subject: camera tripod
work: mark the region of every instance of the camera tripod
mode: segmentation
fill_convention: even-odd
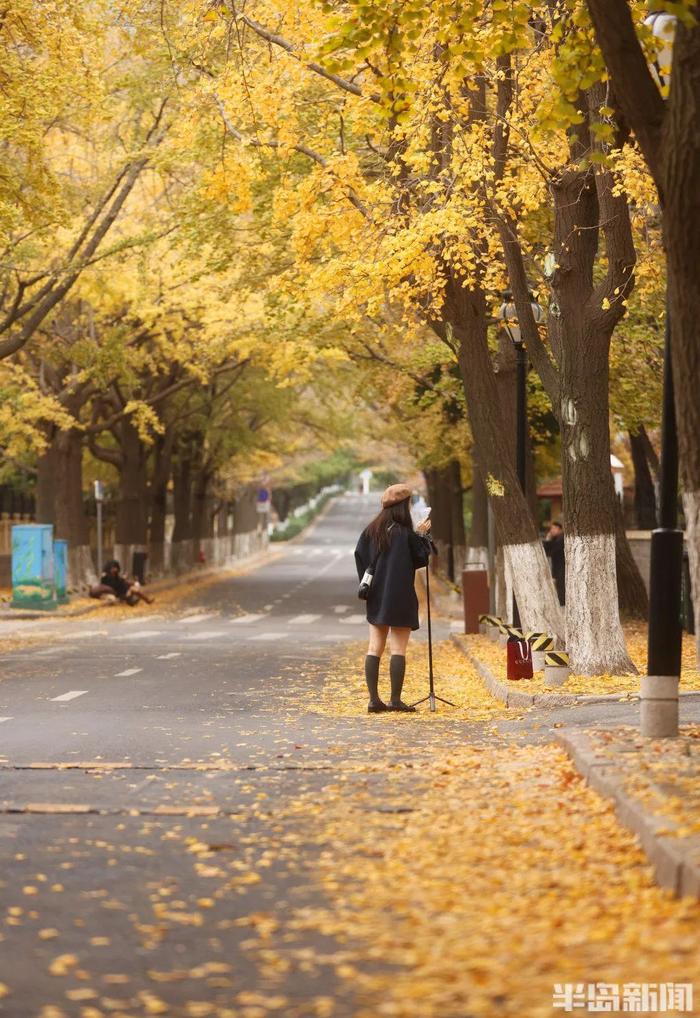
[[[428,633],[429,673],[429,694],[411,705],[415,707],[425,702],[429,702],[430,709],[431,713],[436,711],[436,700],[444,704],[455,707],[454,703],[439,696],[435,693],[434,682],[432,643],[431,611],[430,598],[430,583],[429,579],[430,565],[426,566],[426,590]]]

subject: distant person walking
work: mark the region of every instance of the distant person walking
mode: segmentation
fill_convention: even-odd
[[[372,574],[367,597],[367,618],[369,625],[369,644],[365,664],[365,676],[369,693],[368,713],[378,713],[386,711],[414,712],[415,708],[404,703],[401,698],[405,674],[405,655],[411,632],[419,628],[417,597],[415,591],[415,570],[427,566],[432,546],[429,536],[431,522],[427,519],[414,530],[410,509],[411,488],[402,484],[396,484],[387,488],[382,496],[380,512],[361,534],[355,552],[358,579],[362,580],[368,571]],[[391,651],[390,666],[391,697],[388,705],[382,701],[378,692],[380,662],[388,637]]]
[[[562,524],[558,521],[553,521],[550,526],[544,545],[545,552],[550,560],[551,569],[560,605],[565,605],[565,542]]]

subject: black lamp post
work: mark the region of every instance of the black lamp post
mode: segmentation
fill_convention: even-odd
[[[516,354],[516,471],[521,490],[525,496],[526,489],[527,410],[527,388],[528,358],[517,317],[517,313],[511,292],[507,291],[503,294],[504,299],[500,309],[500,316],[505,330],[514,346]],[[543,316],[543,310],[531,292],[530,296],[531,306],[535,322],[539,323]],[[513,624],[518,627],[521,623],[515,595],[513,593]]]
[[[678,684],[680,673],[682,644],[681,603],[683,553],[683,533],[678,528],[678,451],[671,348],[671,316],[667,300],[664,357],[661,457],[658,526],[652,533],[651,548],[647,676],[642,679],[641,734],[653,737],[672,737],[678,734]],[[665,12],[657,12],[647,17],[646,22],[660,43],[657,59],[651,67],[652,73],[665,91],[670,84],[670,70],[676,17]]]

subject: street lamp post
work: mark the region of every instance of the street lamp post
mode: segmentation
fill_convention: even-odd
[[[681,601],[683,554],[683,533],[678,528],[678,451],[671,348],[672,321],[667,300],[664,357],[661,457],[658,526],[652,533],[651,548],[647,675],[641,681],[640,733],[649,737],[674,737],[678,735],[679,713],[678,691],[682,648]],[[670,71],[676,16],[657,11],[645,20],[660,43],[659,54],[651,69],[664,90],[670,85]]]
[[[528,358],[511,293],[507,291],[500,309],[500,315],[504,328],[513,344],[516,354],[516,471],[521,490],[525,496],[526,489],[527,410],[527,386]],[[535,321],[539,323],[543,316],[543,309],[530,293],[531,305]],[[513,594],[512,616],[514,625],[519,627],[521,623],[515,594]]]

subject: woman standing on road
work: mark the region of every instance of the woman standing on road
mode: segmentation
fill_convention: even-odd
[[[426,520],[414,530],[409,507],[411,489],[402,483],[387,487],[381,498],[381,511],[361,534],[354,554],[360,581],[368,571],[372,573],[367,600],[367,617],[369,625],[369,645],[365,663],[365,674],[369,695],[368,713],[388,711],[414,712],[415,708],[407,705],[401,699],[405,673],[405,655],[411,631],[419,628],[417,599],[415,591],[415,570],[428,565],[431,548],[429,536],[430,521]],[[390,663],[391,699],[389,704],[383,703],[378,694],[379,666],[388,636],[391,654]]]

